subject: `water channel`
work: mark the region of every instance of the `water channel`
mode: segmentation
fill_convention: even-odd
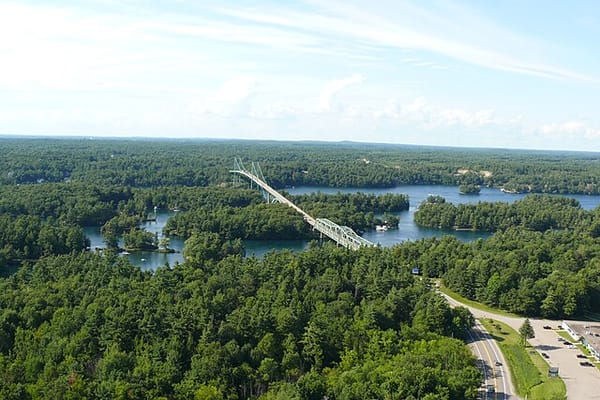
[[[415,241],[423,238],[438,237],[445,235],[453,235],[463,241],[470,241],[490,236],[486,233],[466,231],[446,231],[419,227],[414,223],[413,215],[420,203],[430,195],[439,195],[444,197],[447,201],[455,204],[466,203],[476,203],[481,201],[494,202],[513,202],[523,198],[525,194],[509,194],[493,188],[482,188],[479,195],[460,195],[456,186],[428,185],[407,185],[390,188],[377,189],[357,188],[300,187],[288,188],[286,192],[293,195],[317,192],[332,194],[339,192],[346,193],[362,192],[377,195],[389,193],[400,194],[408,194],[410,203],[410,210],[397,213],[400,220],[398,229],[391,229],[385,232],[377,231],[366,232],[362,236],[371,241],[387,247],[406,241]],[[138,265],[143,270],[153,270],[166,264],[173,265],[177,262],[183,262],[182,252],[184,241],[177,238],[170,238],[170,247],[176,250],[176,253],[138,252],[126,255],[134,265]],[[294,251],[300,251],[308,246],[308,241],[302,240],[283,240],[253,241],[249,240],[244,242],[247,256],[253,256],[261,257],[266,253],[272,250],[290,249]],[[159,237],[168,218],[175,214],[171,212],[158,212],[156,221],[145,222],[141,227],[152,233],[158,233]],[[88,227],[84,229],[91,242],[91,249],[105,247],[99,227]],[[600,203],[600,196],[570,195],[570,197],[577,199],[583,208],[589,210],[597,207]]]

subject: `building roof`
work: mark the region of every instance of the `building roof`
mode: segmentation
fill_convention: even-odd
[[[567,321],[569,326],[575,333],[579,335],[600,354],[600,322],[584,322],[586,323]]]

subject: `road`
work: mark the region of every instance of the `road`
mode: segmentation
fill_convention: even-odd
[[[548,355],[547,361],[550,365],[559,367],[559,375],[563,380],[566,386],[567,398],[574,400],[585,399],[600,400],[600,372],[597,368],[580,366],[581,359],[576,356],[582,352],[576,348],[570,348],[558,340],[559,337],[555,330],[562,322],[542,319],[530,319],[536,337],[528,341],[537,351]],[[452,306],[460,305],[469,309],[476,318],[491,318],[507,324],[518,332],[525,318],[505,316],[488,311],[483,311],[459,302],[442,293],[442,294]],[[549,326],[555,329],[544,329],[544,326]],[[507,377],[509,376],[508,369],[505,369]]]
[[[519,399],[515,394],[509,372],[505,365],[507,365],[501,352],[496,343],[478,320],[469,333],[469,337],[468,344],[478,359],[478,367],[482,372],[484,376],[484,385],[480,392],[480,398],[487,400],[498,400]],[[493,392],[488,388],[494,388]]]

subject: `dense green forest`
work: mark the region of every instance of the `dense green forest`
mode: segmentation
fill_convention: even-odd
[[[47,257],[23,265],[17,273],[0,281],[0,399],[142,399],[153,398],[192,399],[323,399],[353,399],[376,398],[405,399],[475,399],[481,376],[467,347],[458,339],[473,320],[466,309],[450,309],[442,298],[409,272],[410,259],[403,259],[391,250],[374,248],[351,251],[327,245],[296,254],[289,252],[272,253],[261,260],[235,256],[235,247],[213,237],[192,237],[185,264],[144,273],[121,258],[82,253]],[[213,246],[231,249],[232,253],[212,251]]]
[[[529,195],[522,199],[513,203],[495,202],[481,202],[474,204],[463,204],[455,205],[447,202],[441,196],[430,196],[420,205],[414,216],[415,222],[422,226],[444,229],[465,229],[469,230],[493,232],[507,229],[511,227],[521,227],[528,230],[543,231],[550,229],[566,229],[578,227],[582,229],[600,229],[600,219],[597,211],[584,211],[577,200],[568,197],[544,195]]]
[[[3,138],[1,142],[4,156],[0,161],[0,184],[15,184],[69,181],[133,187],[176,186],[209,186],[231,181],[228,171],[232,166],[234,157],[240,157],[245,161],[259,161],[269,182],[276,188],[304,185],[317,185],[335,187],[390,187],[403,184],[479,185],[501,187],[509,191],[530,192],[600,194],[600,168],[598,153],[565,153],[541,151],[436,148],[411,146],[343,143],[296,143],[251,141],[179,140],[20,139]]]
[[[5,215],[0,215],[0,272],[7,266],[17,260],[30,259],[37,259],[43,256],[57,254],[64,254],[85,250],[89,243],[81,227],[57,224],[51,219],[45,221],[35,216],[19,216],[15,218]]]
[[[467,297],[510,311],[524,315],[554,318],[568,318],[600,315],[600,207],[590,211],[582,210],[577,201],[569,198],[545,195],[531,195],[513,203],[485,203],[453,205],[438,196],[428,198],[415,213],[415,221],[426,226],[450,229],[472,229],[498,232],[488,239],[470,244],[465,244],[449,238],[441,241],[433,248],[422,253],[434,258],[419,264],[429,276],[442,278],[447,286]]]
[[[420,268],[426,276],[441,277],[448,287],[466,297],[509,311],[528,316],[539,316],[556,319],[582,317],[598,318],[600,314],[600,244],[597,239],[587,234],[567,230],[538,232],[515,228],[511,228],[505,231],[496,233],[491,238],[470,243],[463,243],[450,236],[436,240],[400,245],[398,251],[411,253],[414,258],[414,265]]]

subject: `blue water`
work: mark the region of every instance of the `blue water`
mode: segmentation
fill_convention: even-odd
[[[465,203],[476,203],[481,201],[492,202],[512,202],[524,198],[525,194],[508,194],[492,188],[482,188],[479,195],[460,195],[456,186],[430,185],[408,185],[391,188],[377,189],[354,188],[298,187],[285,189],[291,195],[319,192],[330,194],[339,192],[346,193],[364,192],[378,195],[387,193],[408,194],[410,203],[410,210],[395,214],[400,218],[398,229],[391,229],[385,232],[377,231],[370,231],[363,234],[364,238],[385,247],[394,245],[405,241],[415,241],[423,238],[440,237],[447,235],[452,235],[465,242],[490,237],[487,233],[464,231],[446,231],[419,227],[414,223],[413,216],[420,203],[430,195],[441,195],[448,201],[456,204]],[[173,236],[170,240],[170,247],[176,250],[176,253],[139,252],[126,255],[132,263],[144,270],[154,270],[158,267],[168,265],[172,266],[183,261],[182,253],[184,241]],[[261,257],[269,251],[287,249],[299,252],[308,246],[308,241],[302,240],[270,240],[268,241],[245,241],[246,255],[251,256]],[[162,235],[162,230],[168,218],[175,214],[171,212],[158,212],[156,221],[146,222],[140,226],[150,232]],[[105,247],[99,227],[86,227],[85,232],[90,239],[92,249]],[[569,195],[579,201],[582,207],[587,210],[593,209],[600,205],[600,196]]]
[[[177,251],[174,253],[162,253],[146,251],[140,251],[125,255],[133,264],[138,266],[143,270],[156,270],[158,267],[167,265],[171,266],[184,261],[182,252],[184,245],[184,240],[174,237],[170,237],[170,243],[169,247]],[[175,214],[172,212],[159,212],[156,216],[156,221],[148,221],[143,223],[140,227],[154,234],[158,234],[159,239],[162,237],[162,230],[165,225],[168,218]],[[90,247],[92,250],[105,248],[105,244],[98,226],[84,227],[85,234],[90,240]],[[119,245],[123,248],[123,242],[121,238]]]

